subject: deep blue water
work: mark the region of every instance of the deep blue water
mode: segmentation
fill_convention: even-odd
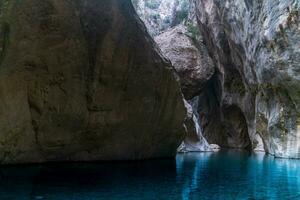
[[[194,199],[201,200],[210,199],[214,200],[247,199],[263,200],[270,199],[289,200],[300,199],[300,160],[292,160],[278,159],[262,154],[252,154],[236,151],[227,151],[218,153],[199,153],[181,154],[177,156],[176,160],[156,160],[139,162],[84,164],[55,164],[39,166],[6,167],[0,168],[0,200],[23,200],[34,199],[57,200],[107,200],[114,199],[119,200],[128,199],[133,200],[140,199],[183,200]]]

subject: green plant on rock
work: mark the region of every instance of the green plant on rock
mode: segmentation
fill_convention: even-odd
[[[151,20],[155,22],[156,23],[158,23],[158,21],[160,18],[159,14],[155,13],[154,14],[150,14],[150,16],[149,16]]]
[[[189,2],[186,0],[182,0],[178,3],[180,3],[177,9],[176,8],[175,18],[173,24],[176,25],[182,23],[180,22],[184,22],[187,21],[189,14]]]
[[[186,9],[178,11],[176,15],[178,22],[181,22],[188,18],[188,10],[184,10]]]
[[[187,23],[187,30],[191,37],[195,39],[197,39],[200,35],[200,31],[198,26],[191,23]]]

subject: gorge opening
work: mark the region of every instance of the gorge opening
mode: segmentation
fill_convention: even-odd
[[[218,150],[220,147],[225,148],[234,148],[243,149],[251,151],[251,142],[248,131],[248,126],[243,112],[238,105],[223,105],[222,98],[223,88],[232,92],[245,92],[243,80],[238,71],[235,67],[232,59],[223,70],[228,70],[223,77],[214,60],[209,53],[203,32],[198,24],[196,9],[193,1],[187,0],[132,0],[135,10],[145,25],[149,33],[153,38],[157,46],[161,49],[163,56],[169,59],[179,80],[186,108],[188,113],[184,125],[186,132],[186,137],[178,149],[179,152],[192,152],[196,151],[201,152]],[[230,57],[229,45],[224,37],[224,48],[228,48],[228,53],[225,57]]]
[[[94,0],[0,0],[0,199],[19,200],[114,200],[118,199],[133,200],[153,200],[160,199],[173,200],[214,199],[283,200],[300,199],[300,55],[299,0]]]

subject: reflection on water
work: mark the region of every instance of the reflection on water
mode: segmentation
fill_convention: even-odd
[[[275,159],[262,153],[249,155],[244,152],[228,151],[217,154],[213,153],[179,155],[177,165],[177,177],[180,181],[182,185],[182,199],[278,199],[282,200],[287,199],[300,199],[300,160]]]
[[[300,199],[300,160],[294,160],[274,159],[273,157],[262,154],[248,154],[243,152],[233,151],[227,151],[216,153],[198,153],[182,154],[178,155],[176,160],[160,160],[141,162],[113,163],[97,164],[69,164],[15,167],[6,167],[0,168],[0,200],[26,200],[30,199],[69,200],[129,199],[156,199],[169,200],[211,199],[215,200],[234,199],[278,199],[282,200],[289,199]]]

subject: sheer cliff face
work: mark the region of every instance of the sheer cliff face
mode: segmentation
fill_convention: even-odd
[[[14,0],[10,1],[1,1],[0,21],[1,25],[0,37],[0,100],[0,163],[41,162],[47,161],[108,160],[137,159],[156,157],[173,156],[183,137],[183,131],[182,124],[186,113],[178,84],[175,80],[169,63],[161,57],[142,23],[136,15],[130,2],[126,0],[78,0],[72,1],[50,0],[27,0],[21,1]]]
[[[300,90],[300,52],[299,16],[300,2],[291,0],[283,1],[276,0],[232,1],[215,0],[211,1],[201,0],[194,0],[198,22],[211,57],[218,68],[218,72],[212,80],[210,85],[215,91],[213,95],[209,94],[212,90],[206,92],[202,99],[202,105],[205,106],[205,102],[210,101],[203,110],[202,120],[206,122],[206,136],[213,133],[215,127],[224,127],[229,137],[236,138],[244,138],[249,132],[252,148],[260,149],[263,145],[264,150],[279,157],[300,158],[300,124],[299,120]],[[230,143],[238,143],[245,147],[249,145],[246,139],[242,142],[234,138]],[[214,141],[222,138],[213,138],[215,135],[208,138]]]

